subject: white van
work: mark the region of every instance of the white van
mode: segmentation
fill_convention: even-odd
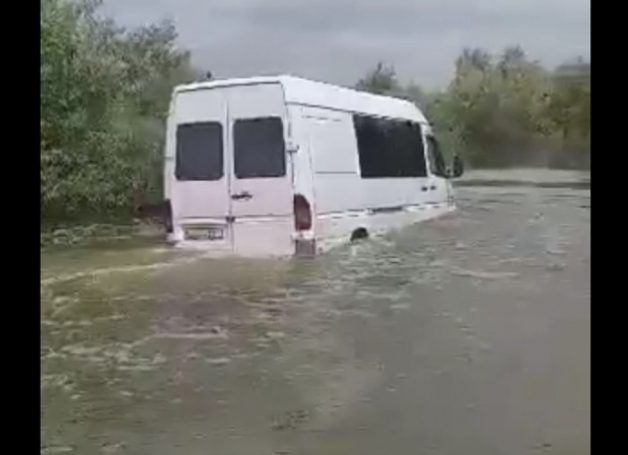
[[[410,102],[289,76],[279,76],[202,82],[179,86],[174,91],[168,120],[165,158],[165,196],[171,218],[168,223],[170,241],[182,246],[195,246],[240,255],[313,255],[337,244],[438,216],[455,209],[452,188],[438,144],[424,115]],[[461,161],[454,159],[454,177],[462,173]]]

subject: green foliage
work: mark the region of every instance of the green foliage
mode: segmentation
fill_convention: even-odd
[[[49,221],[88,217],[106,217],[128,213],[140,199],[158,196],[161,184],[161,162],[164,121],[167,113],[170,94],[174,85],[189,80],[194,76],[188,53],[175,48],[176,33],[173,24],[167,21],[134,30],[125,30],[97,14],[100,1],[74,3],[63,0],[41,0],[41,81],[40,122],[41,144],[40,152],[41,204],[42,219]]]
[[[357,83],[356,87],[361,90],[368,91],[375,94],[387,95],[391,96],[396,93],[401,91],[401,86],[397,80],[394,68],[387,66],[385,66],[383,62],[379,62],[376,67]]]
[[[476,167],[497,167],[515,165],[587,166],[590,158],[590,66],[580,61],[574,65],[562,66],[553,72],[528,59],[522,48],[510,45],[496,59],[481,49],[465,49],[457,59],[454,77],[445,91],[425,94],[414,83],[404,87],[398,82],[394,69],[380,64],[356,85],[357,89],[405,98],[416,102],[428,115],[445,149],[464,153],[467,160]]]

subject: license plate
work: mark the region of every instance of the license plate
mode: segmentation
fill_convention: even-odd
[[[216,227],[205,227],[203,228],[196,228],[186,229],[186,238],[190,240],[220,240],[224,239],[224,229]]]

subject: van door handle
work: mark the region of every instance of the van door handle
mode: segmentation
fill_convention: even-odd
[[[230,197],[234,200],[248,200],[252,198],[253,197],[249,192],[245,191],[241,193],[238,193],[234,194]]]
[[[436,190],[436,186],[435,185],[431,185],[433,186],[430,186],[430,190]]]
[[[422,187],[421,188],[422,191],[426,191],[429,189],[425,186],[424,186]]]

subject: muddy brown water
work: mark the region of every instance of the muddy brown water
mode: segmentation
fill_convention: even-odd
[[[469,173],[458,188],[460,210],[452,217],[410,227],[383,237],[337,249],[313,261],[210,259],[196,253],[174,252],[160,245],[87,248],[42,253],[41,306],[41,454],[171,454],[254,455],[277,454],[329,455],[352,454],[590,454],[590,193],[587,174],[541,171]]]

